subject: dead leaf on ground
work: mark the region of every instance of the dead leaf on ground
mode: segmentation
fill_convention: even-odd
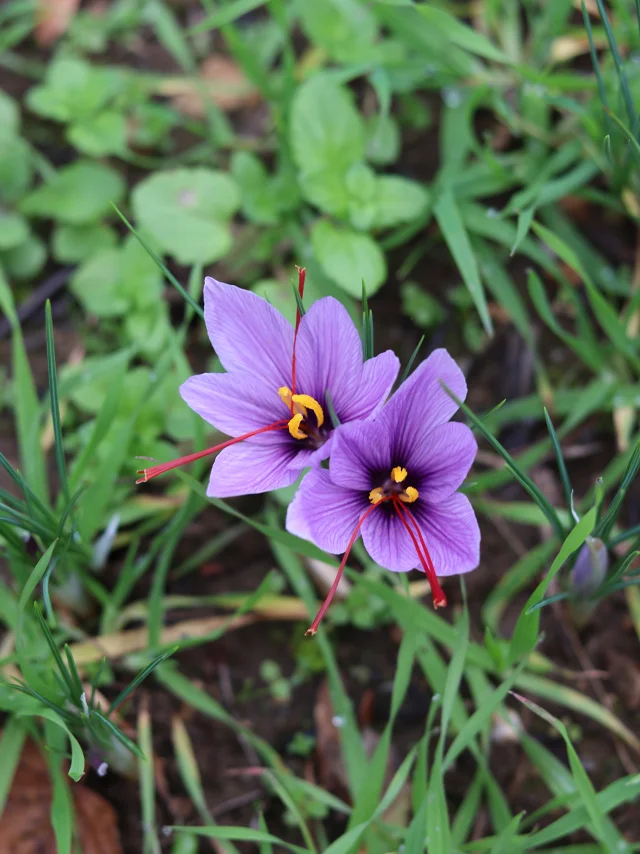
[[[38,747],[29,741],[23,750],[13,781],[4,812],[0,818],[0,854],[56,854],[57,848],[54,834],[50,820],[52,789],[47,765]],[[114,809],[103,797],[80,783],[70,783],[76,817],[76,828],[81,849],[84,854],[123,854],[117,826],[117,817]]]
[[[157,90],[158,94],[171,97],[176,108],[185,115],[195,118],[202,118],[205,114],[205,99],[209,98],[216,106],[225,111],[232,111],[256,104],[260,99],[258,91],[235,62],[224,56],[211,56],[202,63],[199,78],[185,76],[166,78],[159,83]]]
[[[42,46],[49,46],[66,32],[79,5],[79,0],[38,0],[37,9],[37,22],[35,30],[35,37],[38,44]]]

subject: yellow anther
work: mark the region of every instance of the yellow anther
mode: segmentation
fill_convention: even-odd
[[[318,428],[324,423],[324,415],[321,405],[312,397],[305,394],[293,394],[292,399],[296,407],[302,407],[303,413],[306,416],[306,410],[309,409],[315,414]]]
[[[382,487],[378,487],[371,490],[369,494],[369,499],[371,503],[375,505],[379,503],[383,499],[384,495],[384,491]]]
[[[392,469],[391,473],[391,477],[394,482],[399,483],[403,482],[406,478],[408,473],[405,467],[397,466]]]
[[[304,439],[308,438],[306,433],[305,433],[300,429],[300,425],[304,417],[303,413],[298,413],[294,415],[288,423],[289,432],[293,438],[298,439]]]
[[[291,390],[287,387],[282,387],[278,389],[278,394],[283,402],[287,407],[289,409],[291,409],[292,401],[292,394]]]
[[[412,503],[416,501],[419,496],[418,490],[411,486],[408,486],[403,493],[399,495],[400,500],[406,503]]]

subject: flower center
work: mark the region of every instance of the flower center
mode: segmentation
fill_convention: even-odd
[[[288,429],[291,436],[296,439],[301,440],[307,439],[324,424],[324,413],[322,407],[313,397],[303,394],[295,394],[287,387],[281,387],[278,391],[279,396],[291,413],[291,418],[288,423]],[[315,425],[309,421],[309,410],[315,415]]]
[[[416,501],[419,496],[418,490],[412,486],[404,486],[408,473],[406,468],[399,466],[395,466],[391,471],[390,476],[382,485],[371,490],[369,494],[369,499],[372,504],[376,505],[386,498],[395,498],[405,503],[412,503]]]

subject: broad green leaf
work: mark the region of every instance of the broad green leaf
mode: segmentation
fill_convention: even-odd
[[[78,225],[86,225],[94,222],[110,211],[110,203],[117,202],[124,196],[125,184],[120,174],[106,165],[94,161],[80,160],[71,165],[61,169],[53,179],[39,187],[26,196],[21,205],[22,212],[28,215],[54,219],[63,223]]]
[[[82,153],[92,157],[102,157],[108,155],[121,155],[125,153],[127,148],[127,121],[123,113],[113,110],[105,110],[83,121],[72,124],[67,131],[67,137],[70,143]]]
[[[298,169],[301,190],[308,200],[326,212],[341,216],[346,212],[348,196],[344,183],[347,172],[350,168],[364,159],[365,151],[364,123],[354,105],[351,93],[324,74],[317,74],[298,87],[292,102],[289,134],[293,157]]]
[[[352,63],[365,62],[372,59],[377,31],[376,20],[367,7],[356,0],[315,0],[311,3],[306,0],[297,0],[295,7],[303,30],[313,44],[325,50],[331,58],[340,63]]]
[[[33,162],[32,153],[27,143],[23,138],[6,135],[0,129],[0,202],[11,205],[19,200],[27,191],[31,183],[33,172]],[[0,125],[2,120],[0,115]]]
[[[231,249],[232,239],[229,221],[240,205],[240,194],[234,180],[224,172],[203,168],[183,168],[157,173],[145,179],[137,185],[132,194],[132,205],[139,227],[153,238],[161,252],[170,254],[181,264],[210,263],[223,257]]]
[[[41,271],[47,259],[47,248],[45,243],[33,233],[29,233],[26,239],[17,245],[0,253],[0,262],[9,277],[20,280],[33,278]]]
[[[387,272],[384,256],[377,244],[367,235],[334,226],[326,220],[320,220],[314,225],[311,235],[311,241],[315,257],[327,275],[350,295],[357,298],[361,297],[363,280],[369,295],[374,294],[384,283]]]
[[[391,176],[382,176],[377,178],[375,189],[375,211],[371,227],[376,228],[386,228],[404,222],[410,222],[417,219],[423,215],[429,203],[430,197],[427,191],[418,183],[401,177]]]
[[[86,260],[92,255],[101,250],[114,248],[117,237],[113,229],[101,223],[87,225],[70,225],[60,224],[55,227],[52,240],[52,249],[55,259],[66,264],[76,264]]]
[[[0,91],[0,141],[9,138],[15,138],[19,132],[20,124],[20,111],[16,101],[3,91]]]
[[[68,56],[59,56],[49,65],[44,83],[29,90],[26,96],[26,103],[29,108],[40,115],[62,122],[93,117],[118,90],[122,81],[122,74],[111,69],[94,66],[79,58]]]
[[[393,164],[399,156],[401,142],[399,125],[396,119],[389,115],[380,114],[367,119],[365,128],[366,140],[366,157],[369,162],[378,165]]]
[[[29,236],[29,227],[28,223],[24,217],[17,213],[2,211],[0,208],[0,250],[6,250],[14,248],[25,241]]]

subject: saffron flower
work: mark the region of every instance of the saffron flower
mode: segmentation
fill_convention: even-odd
[[[329,469],[315,469],[305,476],[287,512],[287,529],[331,553],[344,553],[334,584],[307,634],[314,634],[337,588],[352,546],[361,534],[368,554],[381,566],[398,573],[421,567],[430,581],[434,608],[447,604],[437,576],[465,573],[478,566],[480,534],[475,514],[467,497],[456,491],[465,479],[478,449],[471,430],[463,423],[449,422],[458,407],[442,385],[463,401],[467,390],[463,373],[445,349],[433,351],[371,420],[346,426],[334,439]]]
[[[204,290],[204,313],[208,334],[225,372],[199,374],[188,379],[180,388],[182,398],[196,413],[232,439],[200,452],[143,470],[140,483],[175,467],[218,452],[212,468],[207,496],[224,497],[264,492],[293,484],[306,467],[314,467],[329,456],[334,436],[350,422],[371,416],[385,401],[400,369],[398,359],[391,350],[364,362],[359,333],[343,305],[330,296],[316,301],[302,316],[299,310],[294,328],[269,302],[251,292],[207,277]],[[299,270],[299,294],[302,299],[304,287],[304,269]]]

